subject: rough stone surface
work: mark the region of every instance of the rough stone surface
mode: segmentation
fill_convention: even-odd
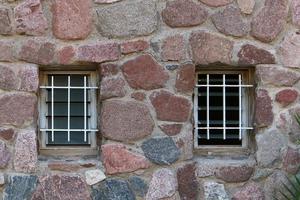
[[[244,186],[237,192],[233,195],[232,200],[263,200],[265,199],[263,190],[255,183],[254,182],[250,182],[250,183]]]
[[[88,36],[92,29],[92,0],[67,0],[63,1],[59,0],[54,0],[52,7],[53,19],[53,33],[57,38],[62,39],[68,40],[77,39],[83,39]]]
[[[13,68],[5,64],[0,64],[0,88],[6,90],[10,90],[17,89],[19,85],[18,82],[19,81],[15,71],[14,72]]]
[[[8,149],[6,145],[3,141],[0,141],[0,168],[5,168],[8,164],[11,159],[11,154]]]
[[[36,171],[37,163],[37,145],[36,140],[37,140],[36,136],[36,132],[32,130],[25,130],[23,131],[18,133],[16,140],[15,146],[14,161],[14,167],[17,172],[31,173]]]
[[[169,26],[172,27],[187,27],[199,25],[205,22],[208,16],[208,12],[201,5],[190,0],[178,0],[174,1],[168,1],[166,7],[162,12],[163,21]]]
[[[3,186],[5,183],[5,175],[2,173],[0,173],[0,186]]]
[[[292,0],[291,4],[291,8],[292,20],[293,24],[299,27],[300,27],[300,1],[298,0]]]
[[[0,128],[0,138],[5,140],[9,141],[13,139],[14,139],[15,135],[15,133],[14,129],[10,128]]]
[[[191,164],[186,164],[186,165],[178,169],[177,172],[178,188],[179,194],[181,199],[186,200],[192,200],[197,198],[198,194],[198,188],[199,186],[196,175],[196,167],[195,163],[189,163]]]
[[[25,122],[28,123],[33,122],[36,118],[37,102],[37,98],[36,96],[24,93],[14,92],[9,93],[0,95],[0,113],[7,113],[4,115],[0,115],[0,125],[4,125],[8,124],[11,125],[20,126],[24,124]]]
[[[164,121],[184,122],[187,121],[190,115],[190,111],[191,107],[190,102],[185,98],[178,96],[175,95],[167,91],[163,90],[159,91],[156,91],[151,94],[150,98],[151,102],[155,109],[157,117],[157,119]]]
[[[25,0],[25,1],[21,3],[14,9],[14,13],[16,32],[22,34],[37,36],[45,34],[46,31],[48,27],[48,23],[46,18],[43,12],[42,7],[40,0]]]
[[[166,71],[164,71],[163,67],[156,62],[151,56],[147,54],[148,55],[143,55],[139,56],[134,59],[128,61],[123,64],[122,69],[124,75],[128,83],[132,88],[137,89],[151,90],[163,87],[167,81],[169,77]]]
[[[179,134],[182,128],[182,124],[163,124],[158,127],[167,135],[170,136],[174,136]]]
[[[292,86],[298,82],[300,78],[300,74],[296,72],[285,69],[278,65],[258,65],[256,68],[256,77],[259,83],[262,85],[267,86],[265,85],[283,86],[289,87]]]
[[[291,174],[296,174],[298,172],[300,165],[300,156],[299,151],[298,149],[294,149],[290,147],[289,147],[283,156],[283,169],[287,172]]]
[[[33,195],[31,199],[34,200],[49,199],[53,199],[76,200],[90,200],[90,194],[87,186],[82,178],[78,176],[68,175],[61,175],[55,174],[57,175],[52,175],[42,176],[39,180],[39,184]]]
[[[247,14],[251,14],[253,11],[255,4],[255,0],[237,0],[238,5],[242,13]]]
[[[252,36],[259,40],[263,42],[270,42],[274,40],[280,33],[284,28],[287,15],[287,11],[288,1],[286,0],[266,0],[264,6],[257,15],[253,18],[251,26],[252,26],[252,30],[251,32]]]
[[[175,175],[171,170],[165,168],[157,170],[153,173],[152,178],[150,183],[148,192],[146,196],[146,200],[152,200],[165,198],[170,197],[174,195],[178,187]]]
[[[233,0],[199,0],[202,2],[208,5],[208,6],[217,7],[226,5],[231,3]]]
[[[289,183],[287,179],[287,175],[284,173],[279,171],[275,171],[272,175],[267,178],[264,185],[265,197],[266,197],[265,200],[273,200],[275,196],[276,198],[277,196],[280,200],[284,200],[286,198],[283,198],[280,192],[280,191],[284,189],[283,184],[289,185]]]
[[[280,57],[282,62],[285,67],[300,68],[300,57],[299,59],[297,55],[299,55],[300,51],[300,35],[296,33],[292,33],[287,35],[284,40],[281,44],[279,48],[278,53]]]
[[[253,45],[247,44],[246,44],[242,46],[238,54],[239,61],[238,59],[239,66],[240,65],[248,65],[267,64],[274,64],[276,63],[274,55],[272,54],[268,51],[264,49],[259,48]]]
[[[180,150],[181,151],[181,155],[180,160],[182,161],[189,160],[193,158],[194,143],[193,134],[193,128],[192,124],[188,124],[187,126],[186,124],[180,134],[177,135],[174,139],[177,146]]]
[[[79,61],[93,62],[102,63],[100,62],[113,61],[118,60],[120,56],[119,45],[116,43],[95,43],[97,44],[85,45],[79,46],[78,51],[78,57]]]
[[[162,56],[163,60],[168,61],[180,61],[186,59],[186,55],[187,53],[183,36],[181,35],[173,35],[175,36],[170,36],[165,39],[162,45]]]
[[[78,163],[67,162],[59,161],[52,161],[48,162],[48,168],[52,170],[68,172],[75,172],[82,168],[81,167]]]
[[[142,198],[146,196],[148,189],[149,188],[146,182],[141,178],[137,176],[132,176],[130,177],[129,177],[128,181],[130,185],[130,187],[134,192],[137,196],[142,197]]]
[[[106,180],[106,177],[104,173],[100,170],[96,169],[97,170],[89,170],[85,172],[85,179],[87,184],[89,185],[93,185],[104,180],[105,178]]]
[[[248,180],[250,178],[254,171],[254,169],[252,166],[248,166],[244,165],[242,166],[227,166],[218,168],[218,169],[215,174],[217,178],[224,180],[226,182],[235,183],[240,182],[244,182]]]
[[[117,2],[122,1],[120,0],[95,0],[95,3],[104,4],[114,3]]]
[[[279,103],[284,107],[289,105],[296,101],[296,100],[298,97],[298,92],[296,90],[292,89],[286,89],[279,91],[276,95],[275,100]]]
[[[135,92],[131,94],[131,98],[132,98],[139,101],[144,101],[146,97],[146,94],[142,92]]]
[[[248,24],[243,19],[239,9],[236,7],[232,6],[228,6],[222,11],[220,11],[212,15],[212,20],[217,29],[222,33],[226,35],[229,35],[239,37],[245,36],[249,32],[250,28]]]
[[[110,63],[104,63],[100,65],[100,73],[101,77],[106,77],[110,76],[117,75],[119,71],[119,69],[118,65]]]
[[[76,54],[74,47],[72,46],[68,46],[64,47],[58,50],[57,57],[59,65],[60,64],[69,64],[71,63],[73,58],[75,57],[75,52]]]
[[[204,192],[205,200],[229,200],[229,198],[226,192],[223,184],[218,183],[211,181],[208,181],[204,182]]]
[[[156,5],[153,0],[146,1],[140,0],[133,0],[135,1],[126,2],[126,1],[111,5],[101,8],[97,9],[98,23],[98,30],[102,35],[110,38],[113,37],[118,37],[123,38],[134,37],[148,35],[155,31],[157,28],[157,16]]]
[[[258,148],[256,153],[257,159],[259,166],[266,167],[272,167],[279,161],[281,156],[282,150],[285,146],[285,143],[284,136],[280,133],[275,130],[270,131],[262,134],[256,135],[257,148]]]
[[[54,43],[46,41],[42,41],[29,39],[23,43],[20,51],[18,57],[21,60],[31,63],[39,64],[44,65],[48,65],[54,63],[54,58],[55,54],[56,46]]]
[[[106,77],[101,80],[100,87],[100,95],[102,100],[111,98],[116,97],[124,97],[126,93],[125,84],[126,84],[124,79],[119,76],[114,76],[110,77]]]
[[[31,196],[36,186],[37,182],[37,176],[29,175],[9,175],[8,178],[8,180],[4,190],[3,196],[3,200],[17,200],[30,199]]]
[[[121,44],[121,51],[123,54],[127,54],[139,52],[143,51],[149,48],[150,46],[148,42],[143,40],[138,40],[134,41],[129,41]]]
[[[12,34],[13,30],[12,23],[12,16],[11,18],[12,13],[10,9],[6,7],[0,7],[0,34],[4,35],[8,35]]]
[[[190,39],[190,43],[192,50],[193,57],[193,61],[197,64],[204,65],[216,63],[230,64],[231,62],[231,54],[233,47],[233,42],[229,40],[218,35],[205,32],[193,32],[191,35]]]
[[[195,83],[195,66],[192,64],[185,64],[181,65],[177,72],[176,79],[175,87],[177,91],[178,92],[190,94],[193,92]]]
[[[102,181],[99,185],[93,186],[92,191],[92,199],[95,200],[105,200],[109,199],[118,200],[134,200],[136,199],[134,194],[129,185],[128,182],[125,181],[120,179],[108,179],[103,182]]]
[[[109,174],[114,174],[127,172],[131,172],[135,171],[139,169],[145,169],[150,167],[150,162],[143,156],[132,152],[128,150],[127,150],[125,146],[121,144],[106,144],[101,147],[102,151],[102,155],[103,163],[106,169],[106,173]]]
[[[177,161],[180,155],[180,152],[174,141],[169,137],[165,137],[161,138],[153,138],[149,139],[142,143],[142,149],[145,155],[150,161],[159,165],[169,165]]]
[[[288,135],[289,140],[293,143],[298,143],[300,139],[300,128],[298,123],[295,117],[296,114],[300,115],[300,107],[298,106],[291,108],[286,112],[284,112],[280,113],[278,122],[276,123],[278,124],[277,126],[281,131],[287,135]]]
[[[256,91],[256,98],[255,103],[256,101],[255,116],[255,122],[257,127],[264,127],[269,126],[273,123],[274,115],[272,109],[273,109],[272,105],[272,101],[269,95],[267,90],[263,89],[260,89]]]
[[[15,61],[15,54],[14,50],[15,42],[11,41],[6,41],[2,40],[4,41],[0,41],[0,61],[10,62]],[[1,31],[1,26],[0,29]]]
[[[124,101],[115,100],[109,101],[103,103],[102,107],[101,116],[102,134],[106,137],[113,140],[122,141],[130,141],[140,139],[151,134],[153,130],[154,125],[148,108],[144,104],[134,101]]]

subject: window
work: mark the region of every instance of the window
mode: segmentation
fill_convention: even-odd
[[[42,83],[40,94],[40,135],[42,148],[59,147],[96,147],[96,140],[97,124],[96,93],[96,75],[92,72],[57,72],[42,72]]]
[[[196,84],[194,96],[195,141],[195,148],[208,147],[245,147],[249,131],[253,129],[250,124],[250,111],[252,110],[250,102],[252,94],[251,93],[253,86],[251,83],[250,70],[243,70],[239,71],[201,71],[196,74]]]

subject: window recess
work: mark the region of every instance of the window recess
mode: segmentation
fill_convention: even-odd
[[[40,110],[40,129],[42,141],[42,147],[61,146],[80,146],[95,147],[95,135],[97,131],[97,122],[96,118],[97,114],[96,110],[96,89],[97,91],[95,76],[94,72],[45,72],[43,78],[43,86],[40,86],[41,91]]]
[[[235,146],[236,147],[244,147],[247,134],[253,129],[249,121],[250,102],[251,90],[254,86],[249,83],[249,71],[243,71],[205,72],[206,71],[197,73],[194,95],[195,146],[196,148],[207,147]]]

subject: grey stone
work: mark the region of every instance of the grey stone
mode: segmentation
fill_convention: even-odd
[[[37,183],[37,176],[29,175],[10,175],[8,178],[8,180],[5,189],[4,188],[3,200],[25,200],[30,199],[31,195],[35,188]]]
[[[269,169],[256,169],[252,178],[252,180],[257,181],[264,179],[270,175],[272,174],[273,170]]]
[[[0,168],[5,168],[8,164],[11,159],[11,154],[8,149],[5,143],[1,141],[0,142]]]
[[[132,190],[130,189],[129,185],[126,181],[118,179],[107,179],[107,180],[103,182],[98,185],[92,187],[92,199],[95,200],[134,200],[136,199],[134,194]]]
[[[275,130],[270,131],[262,134],[256,135],[257,149],[258,147],[257,154],[257,158],[258,164],[259,166],[268,167],[273,167],[280,159],[282,151],[285,146],[285,139],[283,135]]]
[[[116,4],[111,5],[101,8],[97,9],[98,21],[98,31],[103,35],[107,37],[119,38],[140,36],[149,35],[157,29],[157,18],[156,5],[153,0],[144,1],[142,0],[136,0],[134,1],[126,1]]]
[[[129,177],[128,181],[130,185],[131,188],[137,196],[141,197],[145,197],[147,193],[148,189],[148,186],[146,182],[141,178],[137,176],[133,176]]]
[[[166,65],[166,69],[171,70],[169,71],[173,71],[179,68],[179,65],[175,64],[169,64],[171,65]]]
[[[274,196],[275,198],[276,196],[277,200],[283,200],[287,198],[283,198],[283,197],[280,193],[280,191],[283,191],[284,189],[283,183],[284,184],[288,185],[289,183],[287,179],[287,175],[280,171],[275,171],[273,174],[266,179],[264,187],[265,195],[265,200],[274,200]]]
[[[152,138],[143,142],[142,147],[142,149],[145,155],[148,159],[154,163],[161,165],[165,165],[165,164],[169,165],[177,161],[180,155],[180,152],[174,141],[170,137],[166,137],[164,138]]]
[[[229,198],[226,192],[223,184],[220,184],[212,181],[208,181],[204,183],[204,190],[205,200],[229,200]]]

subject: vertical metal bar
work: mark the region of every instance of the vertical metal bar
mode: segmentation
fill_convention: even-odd
[[[53,143],[54,141],[54,78],[55,77],[51,76],[51,139]]]
[[[226,76],[227,75],[223,74],[223,139],[226,140]]]
[[[209,106],[210,102],[209,104],[210,97],[209,84],[210,81],[209,80],[210,78],[208,73],[207,75],[207,140],[211,139],[210,138],[210,131],[209,127],[210,125],[209,121],[210,117],[209,109],[210,105]]]
[[[87,123],[86,125],[87,112],[86,108],[87,104],[87,100],[86,98],[87,92],[86,85],[87,87],[86,80],[87,82],[86,77],[85,75],[84,77],[84,142],[88,141],[87,140],[87,135],[86,130],[87,126],[86,128]]]
[[[70,76],[68,76],[68,142],[70,142]]]
[[[241,129],[242,123],[242,81],[241,74],[239,74],[239,138],[241,141],[242,137],[242,127]]]

